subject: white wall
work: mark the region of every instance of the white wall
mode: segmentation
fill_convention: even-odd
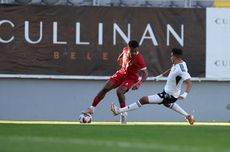
[[[73,80],[59,80],[37,79],[0,79],[0,120],[43,120],[78,121],[78,116],[82,110],[86,109],[91,103],[93,98],[97,93],[100,88],[104,85],[105,81]],[[177,101],[177,103],[183,107],[187,112],[191,113],[195,116],[197,121],[210,121],[225,122],[230,120],[230,111],[225,108],[230,102],[230,82],[193,82],[193,87],[191,92],[187,99],[183,101]],[[169,109],[159,105],[149,105],[137,110],[129,113],[129,121],[185,121],[182,117]],[[109,109],[109,103],[111,102],[118,103],[115,91],[114,89],[105,97],[103,101],[99,104],[93,117],[95,121],[118,121],[120,117],[114,117]],[[127,104],[137,101],[141,96],[145,95],[154,94],[162,91],[165,81],[157,82],[148,81],[144,83],[140,89],[136,91],[130,91],[126,94]]]

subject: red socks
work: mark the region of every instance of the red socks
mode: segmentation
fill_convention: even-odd
[[[96,107],[99,102],[102,101],[97,97],[99,96],[96,96],[93,101],[92,106],[95,107]]]
[[[126,106],[125,101],[119,101],[120,105],[120,108],[122,108]]]

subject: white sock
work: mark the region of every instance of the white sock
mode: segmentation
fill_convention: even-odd
[[[178,104],[174,103],[172,104],[171,104],[170,108],[176,112],[180,114],[185,117],[189,114],[183,110]]]
[[[88,107],[93,110],[95,110],[96,107],[92,106]]]
[[[88,108],[90,109],[94,112],[93,113],[95,112],[95,108],[97,107],[91,106]]]
[[[139,101],[136,102],[131,104],[123,108],[120,108],[120,111],[121,113],[135,110],[141,107],[142,106]]]

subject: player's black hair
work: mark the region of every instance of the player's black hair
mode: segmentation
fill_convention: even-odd
[[[137,41],[133,40],[131,40],[130,42],[129,40],[128,46],[135,49],[135,48],[139,47],[139,43]]]
[[[183,54],[183,51],[181,49],[177,48],[173,48],[172,51],[173,55],[180,56],[184,55]]]

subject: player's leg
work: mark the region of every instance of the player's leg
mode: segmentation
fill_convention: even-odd
[[[91,106],[86,110],[87,111],[82,113],[86,113],[93,114],[94,112],[96,107],[99,103],[105,96],[107,93],[108,92],[113,89],[117,87],[119,84],[118,84],[114,81],[111,79],[109,79],[104,86],[98,93],[94,98],[94,99]]]
[[[125,93],[129,90],[128,87],[122,85],[120,86],[119,86],[116,92],[117,94],[118,99],[120,106],[120,108],[122,108],[126,106],[125,99]]]
[[[127,112],[135,110],[141,107],[144,103],[142,104],[141,105],[140,101],[142,98],[142,103],[143,101],[143,100],[147,100],[146,96],[145,96],[140,99],[140,100],[129,105],[122,108],[117,107],[115,104],[111,103],[110,108],[114,115],[116,115]],[[144,101],[146,103],[146,105],[148,101]]]
[[[118,87],[117,91],[117,95],[119,100],[120,108],[124,108],[126,106],[125,99],[125,93],[129,91],[129,90],[138,80],[139,79],[135,80],[127,78],[123,80],[122,84]],[[123,124],[127,122],[127,112],[124,111],[124,112],[119,113],[121,114],[120,117],[120,122]]]
[[[135,110],[139,108],[143,105],[148,104],[157,104],[161,102],[162,102],[163,99],[161,98],[156,94],[155,95],[145,96],[141,97],[140,100],[132,104],[130,104],[130,105],[120,109],[121,112],[126,111],[130,111]]]
[[[118,87],[117,91],[118,101],[119,99],[120,108],[124,108],[126,106],[125,99],[125,93],[129,91],[129,90],[137,81],[138,80],[129,79],[125,79],[119,87]],[[120,118],[120,122],[122,123],[126,123],[127,121],[127,112],[121,112],[120,115],[121,113]]]
[[[98,93],[94,99],[92,105],[92,106],[96,107],[101,100],[105,97],[106,93],[115,88],[117,87],[114,85],[114,83],[110,80],[108,80],[105,85]]]
[[[175,103],[165,103],[164,105],[168,108],[169,108],[178,113],[188,120],[188,122],[192,125],[193,125],[195,121],[192,115],[190,114],[189,114],[177,104]]]
[[[129,89],[127,86],[121,85],[118,87],[116,94],[117,92],[117,95],[121,109],[122,108],[126,106],[125,99],[125,94]],[[120,116],[120,121],[123,125],[124,124],[127,122],[127,112],[122,112]]]
[[[150,104],[158,104],[162,102],[163,100],[158,94],[154,94],[156,95],[144,96],[138,100],[138,101],[131,104],[123,108],[119,108],[112,103],[110,106],[110,108],[114,115],[117,115],[123,112],[126,112],[135,110],[141,107],[143,106],[141,105]]]
[[[171,109],[176,112],[185,117],[189,114],[178,105],[179,104],[173,103],[165,103],[164,106],[166,106],[166,107]]]
[[[182,109],[179,105],[175,103],[177,100],[177,98],[173,97],[175,96],[170,95],[163,91],[161,94],[159,94],[163,99],[162,104],[166,107],[171,109],[176,112],[185,117],[189,114],[188,113]]]
[[[128,79],[124,79],[121,84],[118,88],[117,90],[117,94],[120,106],[120,108],[122,108],[126,106],[125,99],[125,93],[129,91],[129,89],[139,80]]]
[[[118,71],[113,75],[111,76],[104,86],[98,93],[94,98],[94,99],[91,106],[90,106],[86,112],[87,113],[93,114],[95,110],[95,108],[101,100],[105,97],[106,93],[113,89],[118,87],[122,82],[123,78],[123,74]]]

